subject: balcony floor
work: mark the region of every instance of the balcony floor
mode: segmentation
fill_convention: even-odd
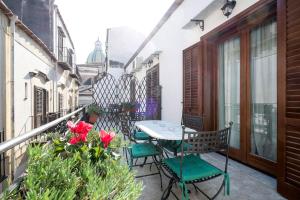
[[[274,200],[285,199],[277,193],[276,188],[276,179],[253,169],[231,159],[229,162],[230,186],[230,196],[224,196],[222,191],[216,199],[230,199],[237,200],[235,199],[245,200],[249,199],[258,200]],[[160,189],[160,185],[159,176],[151,176],[140,178],[143,182],[144,188],[142,195],[140,198],[142,200],[160,200],[162,193]],[[220,185],[222,177],[198,184],[199,188],[206,192],[207,194],[212,195],[217,191],[217,189]],[[216,166],[223,168],[225,159],[224,157],[216,153],[203,155],[202,157],[210,162]],[[207,199],[199,192],[196,193],[193,187],[189,187],[191,191],[190,198],[192,200]],[[138,167],[135,167],[136,172],[139,176],[144,173],[149,173],[149,165],[142,168]],[[163,180],[163,184],[164,190],[167,186],[168,182],[168,178],[162,175]],[[173,187],[173,191],[180,197],[181,193],[179,187]],[[171,194],[169,198],[171,200],[176,199]],[[152,169],[154,172],[154,165]]]

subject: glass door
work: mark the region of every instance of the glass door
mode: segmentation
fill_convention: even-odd
[[[214,41],[214,50],[217,54],[216,72],[217,88],[216,94],[217,118],[218,128],[224,128],[231,120],[233,123],[230,140],[230,148],[229,155],[233,158],[262,170],[275,176],[277,168],[277,66],[277,29],[276,16],[272,15],[261,19],[247,26],[241,26],[235,30],[229,29],[223,34],[218,34],[219,37]]]
[[[230,140],[230,146],[235,149],[240,149],[240,37],[235,37],[224,42],[219,45],[218,68],[218,97],[218,118],[219,116],[218,124],[219,128],[225,127],[232,120],[233,124]]]
[[[251,116],[250,115],[251,123],[251,139],[250,143],[251,147],[250,154],[269,160],[276,162],[277,156],[277,82],[277,30],[276,21],[273,20],[253,28],[250,32],[250,43],[251,47],[250,64],[250,68],[251,78],[250,82]]]

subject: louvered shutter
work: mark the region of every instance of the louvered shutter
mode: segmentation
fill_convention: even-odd
[[[63,96],[60,92],[58,95],[58,111],[60,115],[61,118],[63,115]]]
[[[184,114],[190,114],[191,102],[191,75],[192,57],[192,51],[193,50],[189,49],[185,51],[184,50],[183,57],[183,98]]]
[[[299,199],[300,195],[300,0],[278,0],[278,26],[279,42],[283,42],[277,46],[279,46],[279,67],[282,67],[285,71],[286,84],[284,97],[282,113],[285,113],[284,118],[279,118],[280,128],[279,126],[278,162],[279,166],[278,181],[278,191],[290,199]],[[285,60],[281,58],[285,56]],[[278,116],[281,116],[280,111]],[[279,106],[279,112],[280,110],[280,104]]]
[[[42,89],[35,86],[34,89],[34,127],[36,128],[42,125],[43,119],[43,91]]]
[[[197,116],[201,116],[203,114],[202,107],[202,86],[203,88],[202,79],[202,56],[201,56],[203,44],[200,42],[194,45],[183,51],[183,115]]]
[[[201,78],[202,70],[201,59],[202,45],[200,41],[199,43],[183,51],[183,94],[184,110],[184,114],[187,114],[198,115],[202,114],[202,76]]]
[[[146,108],[147,118],[150,119],[161,119],[161,88],[159,82],[159,66],[157,65],[152,68],[148,70],[147,69],[146,78],[146,104]]]

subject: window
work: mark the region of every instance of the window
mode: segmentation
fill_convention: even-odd
[[[277,83],[277,29],[276,20],[271,21],[258,26],[252,29],[250,34],[251,48],[251,54],[250,58],[251,62],[251,105],[251,153],[267,159],[269,160],[276,161],[277,157]]]
[[[64,33],[61,27],[58,27],[58,58],[60,61],[63,60],[63,51],[64,41],[63,43],[64,39]]]
[[[231,120],[234,125],[233,125],[230,138],[230,146],[239,149],[240,147],[240,85],[240,38],[238,37],[226,41],[219,46],[219,73],[218,77],[219,83],[219,106],[219,127],[225,127]]]
[[[58,95],[58,113],[59,111],[61,118],[63,115],[63,96],[60,92]]]
[[[68,55],[67,60],[68,63],[72,68],[73,64],[73,53],[72,49],[68,49],[68,53],[67,57]]]
[[[49,98],[48,91],[45,89],[35,86],[34,89],[34,127],[36,128],[46,123],[47,121],[47,114],[49,111]]]

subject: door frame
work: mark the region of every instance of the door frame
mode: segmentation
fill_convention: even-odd
[[[241,51],[240,86],[240,90],[246,93],[240,92],[240,106],[246,108],[240,110],[240,150],[230,149],[230,156],[233,158],[250,165],[267,173],[273,175],[277,175],[277,162],[273,162],[254,155],[249,155],[251,148],[251,123],[250,119],[251,115],[250,80],[250,61],[249,63],[250,44],[249,35],[252,28],[272,18],[276,17],[276,0],[261,0],[234,17],[200,38],[204,43],[204,51],[206,54],[203,62],[205,70],[211,70],[211,75],[212,83],[208,83],[210,76],[207,80],[204,76],[204,85],[212,90],[212,93],[210,97],[203,97],[212,99],[211,112],[211,121],[209,125],[206,125],[211,129],[217,129],[218,127],[218,63],[217,59],[208,59],[211,58],[216,58],[218,55],[218,47],[221,42],[238,35],[240,36],[240,41],[241,49],[245,49]],[[279,95],[278,89],[281,87],[277,83],[277,95]],[[277,73],[279,68],[277,62]]]

